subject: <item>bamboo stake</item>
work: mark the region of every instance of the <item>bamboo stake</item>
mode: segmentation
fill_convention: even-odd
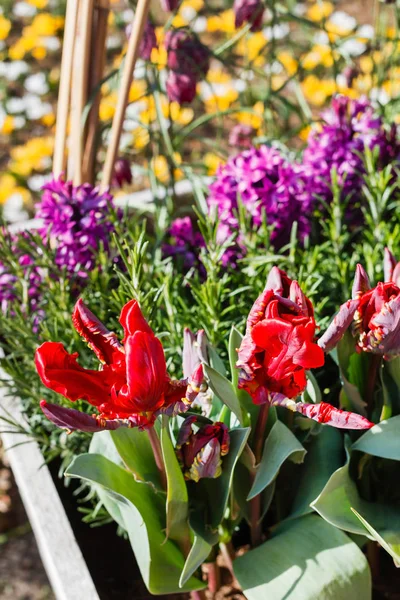
[[[109,10],[109,4],[108,0],[98,0],[95,9],[95,18],[92,27],[92,43],[91,48],[92,64],[90,72],[91,77],[90,86],[91,93],[102,79],[104,71],[106,55],[106,49],[107,29]],[[101,95],[101,90],[99,89],[90,111],[88,121],[86,142],[83,159],[83,176],[85,181],[94,184],[95,177],[94,173],[96,150],[96,141],[99,112],[99,107]]]
[[[78,0],[68,0],[67,4],[64,34],[63,41],[63,47],[58,100],[57,109],[56,125],[55,144],[53,160],[53,172],[55,177],[59,177],[65,168],[65,150],[67,131],[69,107],[71,83],[75,35],[77,22],[78,4]]]
[[[88,79],[90,55],[90,47],[91,29],[93,14],[93,0],[80,0],[78,16],[78,33],[75,47],[74,60],[74,86],[72,90],[72,95],[75,99],[71,121],[72,123],[72,131],[70,153],[73,160],[73,181],[75,185],[80,185],[82,181],[83,141],[84,133],[81,123],[82,114],[87,100],[88,86]]]
[[[114,115],[111,132],[111,137],[106,156],[101,187],[104,189],[109,187],[113,175],[114,165],[117,156],[122,127],[135,65],[140,45],[149,10],[150,0],[139,0],[132,25],[132,31],[129,39],[121,83],[121,85],[118,96],[116,111]]]

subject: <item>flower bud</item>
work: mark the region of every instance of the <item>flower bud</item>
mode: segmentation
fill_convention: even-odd
[[[245,23],[252,23],[251,31],[255,32],[260,30],[262,25],[264,10],[263,3],[259,0],[235,0],[233,7],[235,15],[235,27],[237,28],[241,27]]]
[[[254,128],[250,126],[241,124],[236,124],[233,128],[230,133],[229,138],[229,145],[236,148],[245,149],[250,148],[252,144],[252,137],[254,136],[255,132]]]
[[[182,467],[185,478],[197,482],[202,478],[216,478],[220,476],[222,472],[222,462],[221,458],[227,454],[229,450],[229,435],[227,427],[223,423],[219,422],[201,427],[195,434],[192,427],[196,420],[196,416],[191,416],[184,421],[181,427],[178,438],[176,448],[178,459]]]
[[[196,88],[197,82],[196,78],[192,75],[170,71],[167,78],[166,85],[166,89],[168,97],[171,102],[177,102],[181,105],[185,103],[189,103],[193,101],[196,95]]]
[[[112,181],[112,186],[122,188],[125,183],[130,184],[132,183],[132,175],[130,165],[126,158],[118,158],[115,163]]]

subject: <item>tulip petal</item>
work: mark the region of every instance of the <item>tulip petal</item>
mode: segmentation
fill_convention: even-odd
[[[392,281],[396,286],[400,287],[400,262],[398,263],[397,263],[393,271],[392,277]]]
[[[154,411],[161,407],[164,401],[163,395],[167,376],[165,357],[161,342],[154,336],[153,332],[149,333],[141,331],[137,331],[133,335],[129,335],[125,343],[127,378],[127,384],[130,398],[139,411]]]
[[[119,342],[115,333],[109,331],[93,313],[88,308],[80,298],[76,303],[72,317],[73,324],[78,333],[83,337],[101,362],[109,364],[113,363],[113,356],[114,352],[122,350],[122,346]]]
[[[334,318],[323,335],[318,341],[318,345],[322,348],[325,353],[329,352],[335,347],[351,324],[359,304],[359,299],[352,299],[354,300],[349,300],[340,307],[339,311]]]
[[[384,281],[387,282],[394,281],[392,278],[394,270],[397,264],[397,262],[394,256],[391,252],[387,247],[385,247],[384,254]],[[398,285],[396,282],[395,283]]]
[[[58,427],[72,431],[77,430],[87,432],[95,432],[105,430],[114,430],[121,426],[127,426],[127,423],[117,419],[113,420],[97,419],[94,415],[90,415],[74,409],[64,407],[41,400],[40,407],[47,418]]]
[[[356,299],[362,294],[366,292],[371,289],[371,288],[368,276],[364,268],[359,264],[357,264],[355,276],[353,285],[352,290],[352,299]]]
[[[383,308],[371,319],[370,324],[371,330],[368,336],[372,341],[377,337],[376,344],[372,343],[371,346],[376,346],[376,351],[386,355],[396,355],[400,354],[400,294],[385,304]]]
[[[119,320],[124,330],[124,338],[123,342],[125,342],[128,336],[132,336],[137,331],[141,331],[154,336],[154,333],[141,312],[140,306],[136,300],[132,300],[123,306]]]
[[[358,430],[356,429],[369,429],[374,425],[370,421],[361,415],[351,412],[338,409],[327,403],[322,402],[318,404],[311,404],[299,402],[295,404],[295,410],[300,413],[320,423],[324,423],[337,428]]]
[[[36,350],[35,357],[35,364],[39,375],[44,385],[72,401],[80,399],[85,400],[94,405],[97,406],[105,402],[110,394],[109,386],[107,385],[105,372],[85,369],[79,365],[76,361],[78,354],[69,354],[61,343],[55,342],[45,342]]]
[[[292,282],[285,272],[280,269],[275,265],[270,271],[267,278],[266,286],[264,291],[272,291],[279,295],[283,295],[287,297]]]
[[[189,473],[190,479],[196,482],[203,478],[216,478],[220,476],[222,471],[221,464],[222,464],[221,457],[221,449],[219,441],[215,438],[213,438],[207,442],[196,456],[190,469]]]
[[[183,354],[183,372],[184,378],[189,377],[193,371],[195,367],[197,367],[200,362],[198,351],[196,345],[196,337],[189,328],[185,328],[184,331]]]

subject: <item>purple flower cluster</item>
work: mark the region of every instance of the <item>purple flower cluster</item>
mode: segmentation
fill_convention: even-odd
[[[21,271],[22,277],[25,281],[26,287],[26,296],[24,299],[29,306],[29,309],[34,312],[36,310],[39,298],[39,290],[41,279],[39,269],[34,264],[33,258],[27,253],[26,248],[22,249],[20,242],[24,240],[25,244],[29,241],[29,236],[24,232],[12,235],[6,234],[11,245],[11,251],[14,257],[17,261]],[[9,313],[10,304],[17,299],[16,288],[18,282],[18,278],[16,274],[10,273],[10,271],[4,263],[0,262],[0,310],[4,313]],[[21,305],[21,309],[24,310],[25,306]]]
[[[172,256],[181,262],[183,272],[186,272],[194,266],[201,268],[201,264],[198,259],[199,253],[201,248],[205,247],[205,243],[202,234],[194,230],[192,222],[189,216],[174,220],[169,231],[171,239],[171,244],[163,244],[163,254],[166,256]]]
[[[98,189],[87,183],[76,187],[71,182],[58,178],[45,184],[41,201],[36,206],[36,217],[41,218],[44,225],[40,232],[44,240],[49,239],[56,249],[55,263],[60,268],[65,268],[69,275],[76,275],[82,279],[87,278],[87,274],[93,269],[96,261],[96,252],[102,245],[107,251],[110,233],[114,228],[108,217],[113,206],[111,195],[107,192],[100,193]]]
[[[360,199],[360,194],[363,183],[364,166],[362,156],[365,152],[365,148],[372,150],[377,148],[379,157],[378,164],[380,168],[397,160],[400,155],[400,147],[397,137],[396,129],[392,127],[391,131],[387,133],[381,118],[377,116],[373,107],[367,99],[352,100],[345,96],[336,96],[332,101],[331,107],[322,113],[322,125],[320,129],[314,129],[309,136],[307,146],[303,154],[303,169],[309,182],[309,190],[316,200],[320,197],[329,203],[332,198],[331,184],[333,169],[337,174],[338,183],[342,191],[342,197],[348,199],[352,208]]]

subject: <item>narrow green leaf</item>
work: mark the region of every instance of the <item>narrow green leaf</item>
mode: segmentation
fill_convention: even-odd
[[[367,561],[363,553],[349,537],[312,514],[294,521],[282,532],[255,549],[234,560],[234,572],[248,600],[333,600],[347,600],[351,598],[362,600],[369,600],[371,596],[371,578]]]
[[[250,500],[262,492],[276,477],[283,463],[289,458],[294,462],[301,463],[304,459],[306,451],[294,435],[282,422],[278,420],[274,424],[265,442],[262,458],[258,467],[254,483],[249,493],[248,500]]]
[[[396,460],[400,460],[400,415],[399,415],[377,424],[365,433],[352,445],[352,449],[367,453],[378,457]]]
[[[185,565],[180,578],[179,584],[182,588],[188,580],[198,568],[199,568],[209,555],[212,549],[212,546],[206,542],[203,538],[199,536],[195,536],[193,544],[189,554],[186,560]]]
[[[241,344],[243,337],[237,329],[233,326],[232,326],[229,339],[229,357],[232,379],[232,384],[235,389],[237,389],[238,381],[238,376],[239,372],[236,366],[238,355],[237,351]]]
[[[180,588],[179,581],[185,562],[182,554],[174,542],[165,539],[165,507],[164,496],[155,492],[151,487],[135,481],[133,475],[103,456],[96,454],[84,454],[75,458],[66,471],[66,477],[78,477],[93,484],[101,500],[110,514],[121,527],[126,530],[143,579],[150,593],[155,594],[175,593],[205,588],[204,584],[193,577],[185,584],[184,588]]]
[[[356,510],[352,508],[352,511],[357,517],[367,530],[372,537],[384,548],[393,559],[397,567],[400,567],[400,544],[394,545],[389,544]]]
[[[161,444],[166,472],[167,480],[167,503],[166,507],[167,515],[167,537],[175,541],[184,548],[189,548],[190,540],[190,533],[188,523],[188,496],[187,489],[183,474],[177,459],[170,435],[169,424],[168,417],[164,417],[161,432]]]
[[[204,364],[205,374],[209,380],[209,384],[212,390],[225,405],[236,415],[241,425],[243,421],[242,414],[238,398],[231,382],[213,368]]]

